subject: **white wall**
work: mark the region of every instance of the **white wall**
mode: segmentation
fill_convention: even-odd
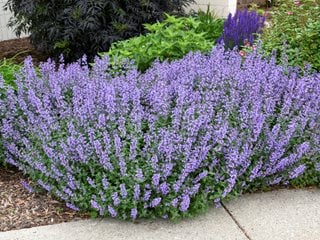
[[[16,38],[16,36],[11,29],[8,29],[7,24],[9,20],[10,16],[11,18],[11,14],[9,11],[5,11],[4,12],[3,7],[6,2],[6,0],[0,0],[0,41],[9,39]]]
[[[194,9],[192,10],[197,10],[202,9],[200,10],[206,11],[209,5],[211,13],[212,12],[219,17],[223,17],[226,18],[230,12],[231,13],[234,14],[236,10],[237,6],[237,0],[196,0],[196,4],[191,5],[189,8],[189,10]]]
[[[226,17],[229,13],[229,12],[233,13],[236,11],[237,1],[238,0],[196,0],[197,4],[194,4],[190,6],[187,10],[191,10],[192,9],[197,11],[197,10],[201,9],[205,11],[207,10],[207,6],[210,5],[210,10],[214,12],[217,16],[224,17]],[[3,10],[3,7],[6,2],[6,0],[0,0],[0,41],[9,39],[13,39],[17,36],[13,33],[12,29],[7,28],[7,24],[11,15],[11,13]]]

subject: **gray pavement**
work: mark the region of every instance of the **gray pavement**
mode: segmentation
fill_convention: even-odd
[[[226,203],[219,209],[211,208],[207,213],[192,219],[187,219],[177,223],[173,223],[165,220],[141,220],[136,223],[120,221],[112,219],[94,220],[87,220],[19,230],[4,232],[0,232],[0,240],[89,240],[93,239],[98,240],[171,240],[203,240],[239,240],[274,240],[279,239],[288,240],[320,240],[320,189],[306,189],[302,190],[280,190],[271,192],[250,194],[244,195],[233,201]]]
[[[284,190],[271,192],[260,194],[256,193],[256,194],[245,195],[232,202],[226,204],[226,207],[250,237],[251,239],[264,240],[281,240],[285,239],[310,240],[320,240],[320,189],[314,189],[310,190]]]

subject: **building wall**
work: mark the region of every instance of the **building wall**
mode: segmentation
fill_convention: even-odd
[[[237,5],[237,0],[196,0],[196,4],[191,5],[189,8],[189,10],[194,10],[196,11],[200,9],[204,11],[206,11],[209,5],[210,12],[211,11],[217,16],[226,18],[230,12],[233,13],[236,11]]]
[[[5,11],[4,12],[3,7],[6,1],[4,0],[0,0],[0,41],[3,40],[9,39],[11,38],[15,38],[15,36],[11,30],[6,27],[8,26],[6,26],[11,15],[10,12]]]
[[[196,11],[200,9],[204,11],[206,11],[209,4],[210,8],[210,12],[211,11],[218,16],[222,17],[226,17],[229,13],[229,12],[234,13],[236,9],[237,5],[237,0],[196,0],[197,3],[190,6],[187,10],[194,10]],[[10,30],[7,26],[8,21],[11,16],[11,13],[3,10],[3,7],[6,2],[6,0],[0,0],[0,41],[17,38],[16,37],[11,28]],[[246,1],[244,0],[239,0],[242,1]]]

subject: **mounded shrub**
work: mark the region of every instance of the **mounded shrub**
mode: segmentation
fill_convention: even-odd
[[[257,34],[261,33],[264,26],[265,18],[257,13],[256,11],[251,11],[246,10],[242,11],[237,11],[234,16],[230,13],[227,19],[224,23],[224,27],[222,36],[218,39],[217,43],[223,43],[227,49],[232,49],[236,47],[240,48],[248,43],[248,44],[252,45],[257,38]]]
[[[112,65],[121,65],[121,62],[125,59],[133,60],[138,67],[139,70],[144,71],[151,66],[154,60],[159,59],[159,61],[180,59],[181,58],[191,51],[197,51],[206,52],[211,50],[217,38],[221,36],[223,28],[223,19],[214,18],[208,10],[207,13],[199,12],[196,16],[182,17],[176,17],[167,15],[164,21],[153,24],[146,24],[145,27],[148,32],[146,35],[142,35],[126,40],[113,43],[108,53]]]
[[[62,53],[70,60],[79,58],[86,53],[91,59],[97,52],[106,51],[114,41],[125,39],[138,35],[143,32],[143,23],[153,23],[163,18],[163,12],[177,14],[183,13],[183,8],[194,0],[164,0],[160,1],[156,0],[123,0],[119,1],[111,0],[97,0],[93,1],[81,0],[55,0],[51,1],[15,0],[7,0],[6,8],[12,11],[14,15],[10,22],[10,26],[14,26],[18,35],[24,32],[29,32],[32,44],[38,49],[53,56],[58,56]]]
[[[228,52],[221,46],[214,48],[210,55],[190,54],[181,60],[170,63],[157,63],[144,74],[130,68],[125,74],[111,77],[108,72],[108,58],[96,59],[91,71],[83,61],[66,66],[61,64],[56,72],[55,63],[49,62],[40,65],[40,75],[36,73],[30,59],[26,60],[24,68],[16,79],[17,93],[10,89],[6,91],[6,100],[1,101],[2,130],[8,163],[17,166],[32,177],[42,188],[64,200],[68,207],[78,210],[92,211],[93,215],[99,214],[125,219],[129,218],[154,217],[174,218],[188,216],[203,211],[211,202],[219,206],[220,202],[247,190],[280,184],[286,184],[300,176],[312,166],[315,176],[319,181],[320,101],[320,74],[299,76],[296,69],[288,70],[276,64],[274,59],[267,61],[254,52],[243,59],[236,50]]]

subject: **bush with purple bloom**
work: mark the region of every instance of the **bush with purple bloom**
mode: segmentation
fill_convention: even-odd
[[[286,69],[275,64],[275,59],[266,60],[256,52],[250,53],[244,59],[235,51],[227,51],[221,46],[216,46],[208,56],[197,53],[190,54],[181,60],[169,63],[157,63],[143,74],[131,68],[122,75],[109,74],[107,58],[97,59],[92,69],[82,62],[58,66],[49,61],[40,65],[40,74],[35,70],[30,59],[26,59],[24,68],[17,74],[16,91],[11,88],[0,90],[5,92],[6,98],[0,98],[2,121],[1,131],[7,160],[28,174],[46,190],[62,199],[72,208],[120,218],[163,217],[175,218],[204,210],[211,202],[219,206],[221,201],[253,187],[261,187],[293,181],[311,170],[319,177],[320,105],[320,73],[301,76],[296,69]]]

